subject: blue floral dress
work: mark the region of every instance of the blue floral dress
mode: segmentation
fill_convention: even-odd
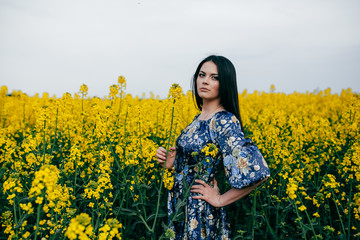
[[[195,179],[201,179],[211,185],[216,174],[221,168],[225,168],[225,176],[232,187],[239,189],[256,183],[270,175],[269,169],[264,159],[256,145],[252,143],[250,139],[245,139],[239,121],[232,113],[226,111],[216,112],[213,117],[207,120],[198,120],[199,115],[196,116],[191,124],[185,128],[176,141],[176,151],[174,181],[174,185],[168,196],[168,210],[170,227],[175,233],[175,239],[230,239],[230,227],[226,219],[226,213],[224,208],[216,208],[209,204],[205,201],[191,198],[197,194],[189,191]],[[214,143],[218,150],[216,157],[206,156],[200,152],[208,143]],[[183,220],[179,221],[172,221],[183,214]]]

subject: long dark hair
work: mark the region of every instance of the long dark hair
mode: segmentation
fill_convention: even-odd
[[[203,103],[202,98],[198,95],[197,88],[197,79],[200,70],[202,66],[205,62],[211,61],[216,64],[218,70],[219,90],[220,104],[229,112],[235,115],[240,122],[241,127],[242,131],[244,131],[240,114],[238,96],[236,76],[236,71],[234,66],[231,61],[226,58],[222,56],[211,55],[206,58],[200,62],[193,77],[192,85],[192,89],[195,97],[197,107],[201,110]]]

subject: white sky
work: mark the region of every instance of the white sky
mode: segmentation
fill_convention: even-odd
[[[124,75],[127,79],[127,93],[139,95],[152,92],[162,98],[166,96],[172,83],[179,83],[185,91],[190,89],[190,81],[197,65],[202,59],[211,54],[224,55],[233,62],[237,70],[239,91],[246,89],[251,93],[255,90],[269,91],[271,83],[275,85],[276,91],[288,93],[321,90],[331,87],[333,93],[349,87],[360,93],[360,0],[232,0],[102,0],[0,0],[0,85],[6,85],[10,90],[22,90],[30,95],[46,92],[61,97],[64,92],[76,93],[83,83],[88,84],[90,96],[103,97],[109,93],[109,87],[116,82],[119,75]]]

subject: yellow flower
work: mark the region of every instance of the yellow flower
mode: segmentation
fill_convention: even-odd
[[[122,225],[117,219],[111,218],[107,220],[103,227],[99,228],[99,231],[100,233],[98,237],[99,240],[114,239],[112,238],[116,237],[116,239],[123,239],[121,238],[121,234],[118,230],[122,228]]]
[[[171,190],[174,184],[174,179],[173,177],[174,169],[165,169],[163,181],[164,185],[166,189]]]
[[[333,232],[336,230],[334,228],[329,226],[330,225],[327,225],[322,228],[326,231]]]
[[[0,90],[0,94],[5,96],[8,92],[8,90],[7,86],[3,86],[5,85],[1,86]]]
[[[174,106],[172,144],[198,112],[194,105],[192,92],[183,93],[178,85],[173,85],[168,99],[161,99],[153,94],[148,98],[122,94],[126,84],[125,78],[120,76],[110,90],[112,97],[104,96],[86,98],[88,91],[87,85],[81,86],[79,92],[73,96],[67,92],[60,98],[50,97],[48,93],[29,96],[19,90],[8,92],[6,85],[0,88],[0,137],[1,199],[18,209],[17,224],[11,212],[3,211],[0,218],[4,237],[12,239],[33,231],[33,221],[22,224],[18,217],[27,214],[30,219],[36,219],[36,210],[38,206],[42,219],[50,220],[37,228],[40,235],[44,237],[57,234],[61,239],[70,226],[62,231],[69,218],[75,218],[77,212],[83,212],[82,208],[99,207],[101,216],[118,211],[112,208],[114,199],[124,196],[128,206],[149,200],[149,195],[140,195],[143,185],[151,189],[161,184],[170,189],[173,183],[172,170],[166,172],[162,184],[159,177],[163,169],[159,168],[155,156],[157,147],[166,145],[172,117],[169,108]],[[275,86],[270,86],[270,93],[255,91],[251,93],[244,91],[239,94],[243,130],[257,145],[270,167],[276,173],[264,187],[273,194],[269,200],[278,205],[280,211],[287,206],[289,198],[300,209],[315,210],[311,212],[321,228],[330,221],[336,232],[341,229],[339,216],[323,214],[327,211],[336,213],[337,206],[345,216],[342,221],[353,220],[355,228],[360,218],[360,195],[359,191],[360,173],[360,95],[349,89],[344,89],[341,93],[333,94],[329,90],[302,93],[296,92],[291,94],[275,93]],[[77,224],[85,238],[97,239],[102,232],[104,237],[112,234],[111,226],[104,221],[98,223],[96,233],[92,233],[92,226]],[[216,152],[208,148],[193,154],[193,158],[205,155],[204,164],[212,157],[220,155],[221,151]],[[242,159],[234,163],[246,170],[249,162]],[[217,132],[219,128],[215,120],[210,122],[211,131]],[[228,121],[222,120],[224,126],[238,122],[235,116]],[[192,134],[197,129],[193,127],[185,130]],[[324,235],[333,230],[325,226]],[[200,175],[200,166],[192,169]],[[236,138],[228,138],[229,142],[236,143]],[[74,238],[80,239],[80,235],[72,232]],[[258,165],[254,164],[253,168],[258,170]],[[133,193],[129,192],[126,186],[130,187]],[[5,210],[14,207],[4,206]],[[352,229],[354,237],[357,230]],[[278,223],[280,227],[287,224]],[[104,231],[98,231],[102,226]]]
[[[119,76],[118,79],[118,83],[123,86],[127,85],[126,84],[126,80],[124,76]]]
[[[83,84],[82,84],[80,88],[80,92],[84,98],[85,97],[86,97],[88,93],[88,89],[87,85]]]
[[[27,238],[30,236],[30,232],[26,231],[28,232],[26,232],[21,236],[26,239]]]
[[[298,208],[300,211],[305,211],[307,208],[303,205]]]
[[[110,92],[109,96],[110,98],[114,98],[119,94],[120,88],[118,85],[114,84],[115,85],[110,86]]]
[[[44,198],[42,197],[37,197],[35,203],[40,204],[42,204]]]
[[[21,203],[19,204],[21,209],[22,209],[28,213],[29,214],[33,213],[34,212],[31,202],[26,203],[28,204],[23,204]]]
[[[218,152],[218,150],[215,144],[211,143],[208,144],[200,151],[206,155],[204,156],[208,156],[215,157]]]
[[[287,189],[286,191],[290,199],[296,199],[297,197],[296,192],[298,188],[297,182],[293,179],[295,178],[289,178],[289,183],[287,185]]]
[[[82,213],[72,219],[69,225],[66,230],[65,235],[66,236],[71,240],[79,239],[90,240],[90,237],[93,233],[93,227],[90,225],[91,221],[91,217],[89,217],[89,215],[85,213]]]
[[[320,218],[320,216],[318,212],[317,212],[313,214],[314,217],[319,218]]]
[[[176,100],[180,98],[183,94],[182,89],[179,84],[177,84],[173,83],[169,91],[168,98],[171,99]]]
[[[323,180],[324,186],[330,188],[335,189],[339,187],[340,185],[336,180],[335,176],[331,174],[327,174],[325,178]]]
[[[276,89],[274,85],[272,84],[270,88],[270,92],[273,93],[274,93]]]

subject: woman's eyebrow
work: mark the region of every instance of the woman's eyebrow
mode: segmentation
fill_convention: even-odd
[[[218,73],[211,73],[210,75],[212,76],[213,75],[218,75]],[[206,73],[204,71],[200,70],[199,73]]]

